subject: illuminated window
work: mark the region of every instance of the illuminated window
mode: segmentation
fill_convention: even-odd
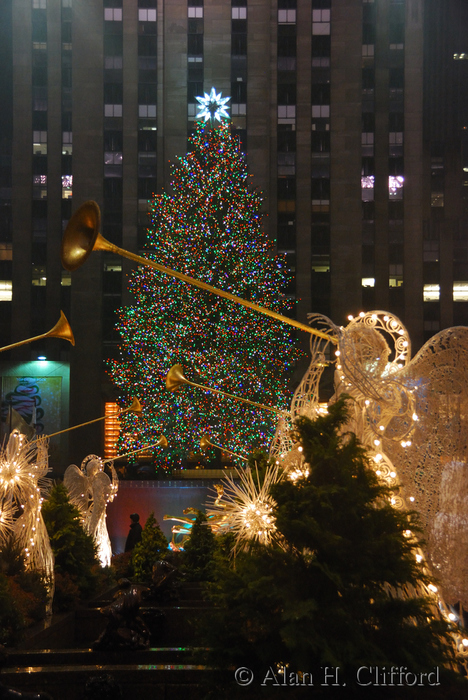
[[[361,199],[365,202],[374,200],[374,193],[375,175],[369,175],[367,176],[361,176]]]
[[[240,19],[246,19],[247,17],[247,8],[245,7],[233,7],[232,10],[232,18],[233,20]]]
[[[328,199],[312,199],[312,211],[316,213],[320,212],[324,213],[329,211],[330,204],[330,200]]]
[[[0,243],[0,261],[7,260],[11,261],[13,256],[12,245],[11,243]]]
[[[322,256],[313,256],[313,260],[311,268],[312,272],[319,273],[326,273],[330,272],[330,258],[326,254]]]
[[[436,284],[425,284],[423,290],[423,302],[438,302],[440,299],[440,285]]]
[[[242,103],[233,104],[231,106],[231,112],[232,116],[245,116],[246,114],[246,104]]]
[[[312,117],[313,119],[318,118],[327,118],[327,120],[330,116],[330,105],[312,105]]]
[[[122,157],[122,153],[105,153],[104,176],[106,178],[123,178]]]
[[[330,9],[313,9],[312,12],[312,35],[330,35]]]
[[[468,301],[468,282],[460,281],[454,281],[453,286],[453,302],[464,302]]]
[[[156,105],[154,104],[146,104],[144,105],[140,105],[138,106],[139,112],[139,117],[142,118],[156,118]]]
[[[0,280],[0,301],[12,301],[12,280]]]
[[[295,212],[296,205],[295,200],[278,200],[277,203],[277,211],[280,212],[284,212],[291,213]]]
[[[284,10],[278,10],[278,24],[292,24],[296,23],[296,9],[290,9]],[[242,9],[246,10],[246,8],[237,8]],[[233,10],[234,13],[234,7]]]
[[[403,285],[403,264],[397,264],[395,265],[389,265],[389,287],[393,288],[397,288]]]
[[[40,287],[46,286],[47,279],[46,274],[46,268],[43,266],[33,265],[32,270],[32,276],[31,280],[33,286],[42,286]]]
[[[47,131],[33,131],[33,155],[47,155]]]
[[[188,10],[188,17],[191,18],[203,18],[203,7],[190,7],[189,5]]]
[[[71,272],[64,270],[62,270],[61,275],[61,286],[71,286]]]
[[[122,117],[122,104],[105,104],[104,107],[104,116],[107,117]]]
[[[117,457],[117,442],[120,432],[120,422],[118,418],[119,410],[117,403],[111,402],[106,402],[105,407],[104,432],[104,459],[111,459]]]
[[[61,179],[62,185],[62,199],[68,199],[72,197],[73,175],[62,175]]]
[[[277,107],[278,121],[279,124],[294,124],[296,117],[296,105],[283,105]]]
[[[104,20],[107,21],[122,21],[122,8],[104,8]]]
[[[403,197],[404,176],[389,176],[388,180],[389,196],[390,200],[401,200]]]
[[[67,132],[62,132],[62,155],[72,155],[72,146],[73,136],[71,131],[65,131]]]
[[[156,9],[140,9],[139,7],[138,13],[138,17],[139,21],[144,22],[156,22],[157,18],[157,13]]]
[[[364,44],[362,47],[362,56],[365,57],[374,57],[374,44]]]
[[[104,271],[107,272],[122,272],[122,266],[121,262],[108,261],[104,261]]]
[[[375,278],[362,278],[362,287],[375,287]]]
[[[33,199],[47,199],[47,175],[33,175]]]

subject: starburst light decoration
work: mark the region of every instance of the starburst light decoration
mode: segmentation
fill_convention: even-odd
[[[229,119],[226,105],[230,98],[230,97],[221,98],[222,92],[217,93],[213,86],[209,94],[205,92],[203,97],[198,96],[195,98],[199,103],[198,109],[199,111],[195,118],[200,119],[204,119],[205,122],[210,121],[208,120],[221,122],[222,117]]]
[[[279,482],[282,477],[282,472],[276,464],[267,468],[260,484],[258,470],[255,468],[256,480],[250,468],[236,470],[238,481],[231,476],[223,479],[223,492],[218,491],[216,499],[211,508],[207,508],[207,518],[214,518],[214,523],[210,523],[214,532],[231,531],[235,536],[235,551],[246,549],[255,541],[267,545],[271,543],[275,537],[276,528],[273,510],[276,504],[270,492],[271,486]]]
[[[0,450],[0,540],[5,541],[12,537],[24,553],[26,569],[37,570],[48,579],[49,591],[53,590],[54,559],[47,531],[41,513],[42,504],[51,486],[50,480],[45,477],[49,470],[48,461],[48,440],[40,437],[30,441],[17,430],[13,430],[5,447]]]

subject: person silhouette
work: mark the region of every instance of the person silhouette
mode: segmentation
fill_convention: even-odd
[[[132,551],[137,543],[140,542],[142,535],[142,527],[139,521],[139,515],[136,513],[129,515],[132,522],[130,526],[130,530],[126,541],[125,548],[125,552]]]

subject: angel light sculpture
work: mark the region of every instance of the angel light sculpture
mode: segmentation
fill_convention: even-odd
[[[83,460],[80,469],[75,465],[70,465],[66,470],[64,476],[64,484],[68,491],[71,503],[77,507],[80,511],[84,528],[93,538],[97,547],[98,557],[102,566],[110,566],[112,553],[112,548],[106,524],[106,508],[108,503],[113,501],[118,491],[118,478],[112,462],[108,463],[111,474],[111,478],[104,472],[104,462],[99,456],[91,454]]]
[[[41,514],[42,503],[50,487],[50,481],[45,477],[49,470],[48,461],[48,440],[40,437],[30,441],[17,430],[13,430],[5,447],[0,449],[0,542],[4,542],[11,538],[20,546],[24,554],[26,568],[40,572],[47,580],[49,591],[53,591],[54,573],[54,559],[47,530]]]
[[[344,392],[352,396],[351,417],[346,429],[354,432],[366,447],[376,474],[396,490],[391,501],[396,508],[408,507],[419,512],[425,541],[424,552],[432,571],[441,581],[441,593],[446,600],[468,606],[468,553],[464,543],[468,544],[468,375],[468,327],[447,328],[431,338],[412,359],[410,337],[398,317],[383,311],[373,311],[351,318],[346,328],[338,327],[325,316],[311,314],[308,319],[330,337],[329,341],[312,336],[310,366],[294,395],[291,406],[291,420],[279,425],[270,450],[270,458],[279,464],[291,475],[305,466],[298,447],[291,439],[290,427],[297,416],[305,415],[313,419],[322,409],[318,399],[318,388],[326,363],[335,365],[335,393],[330,402]]]

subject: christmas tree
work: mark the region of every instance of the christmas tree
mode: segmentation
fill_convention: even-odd
[[[122,418],[120,446],[124,452],[156,442],[162,432],[168,437],[171,453],[183,458],[192,451],[197,452],[200,439],[207,432],[211,441],[242,454],[269,445],[277,419],[275,414],[196,389],[189,389],[172,394],[165,389],[165,378],[172,365],[181,363],[189,380],[284,410],[289,404],[288,373],[299,355],[287,325],[147,267],[135,272],[129,281],[136,303],[121,310],[118,327],[121,337],[120,358],[109,363],[113,382],[119,387],[123,405],[136,394],[144,405],[143,415],[137,417],[126,413]],[[250,184],[245,157],[228,122],[212,125],[199,123],[189,140],[190,152],[173,166],[172,194],[156,195],[150,206],[151,223],[147,235],[147,256],[161,264],[282,314],[289,313],[288,302],[280,293],[285,281],[284,261],[273,254],[273,246],[262,229],[261,196]]]
[[[301,445],[310,473],[294,482],[286,478],[271,487],[277,538],[268,545],[255,542],[248,551],[240,551],[233,560],[218,558],[211,590],[216,612],[206,625],[204,663],[225,671],[220,677],[223,697],[274,697],[275,686],[287,685],[283,672],[300,687],[297,696],[291,688],[288,697],[303,697],[301,673],[305,671],[310,675],[303,685],[314,685],[313,696],[329,698],[363,697],[368,669],[402,669],[411,673],[429,673],[438,668],[443,691],[438,697],[464,698],[466,681],[449,670],[455,666],[450,624],[440,616],[436,597],[425,588],[431,581],[418,554],[416,514],[394,508],[389,500],[393,492],[379,480],[369,464],[367,453],[354,434],[344,432],[349,411],[344,397],[329,407],[329,414],[312,421],[303,416],[296,421],[295,438]],[[254,681],[248,689],[235,682],[233,669],[245,667],[254,673]],[[396,699],[421,697],[412,694],[413,688],[397,687],[384,696]],[[327,669],[339,669],[339,679],[323,676]],[[381,697],[373,686],[369,696]],[[335,696],[333,684],[340,685]]]
[[[132,561],[134,569],[135,577],[137,581],[149,583],[151,581],[153,566],[167,554],[168,543],[152,511],[147,519],[143,529],[141,541],[135,546],[132,556]]]

